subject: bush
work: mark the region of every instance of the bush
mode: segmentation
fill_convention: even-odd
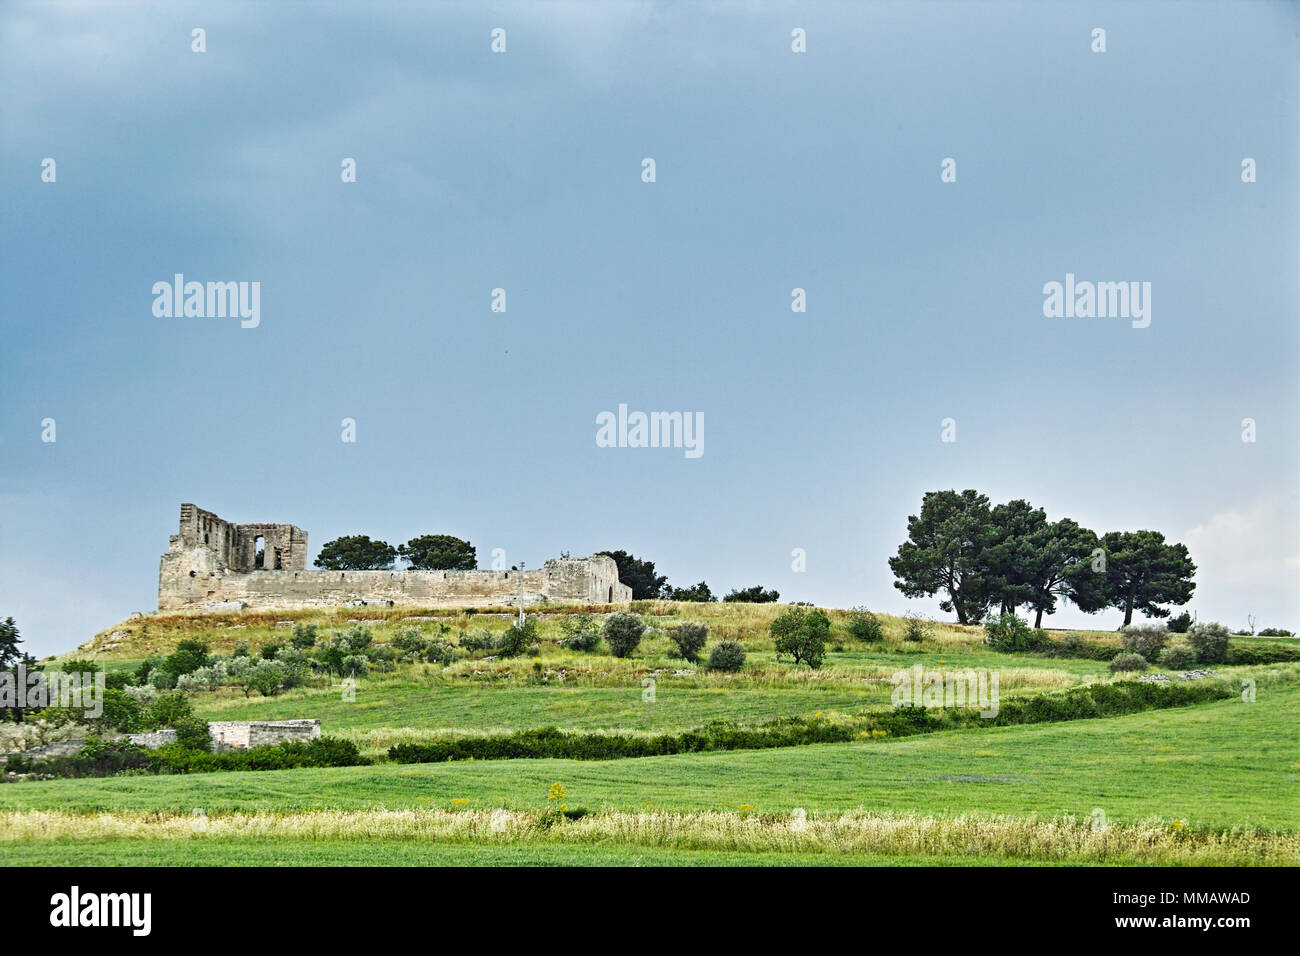
[[[232,656],[234,658],[248,658],[250,655],[250,643],[246,640],[238,640],[234,645]]]
[[[208,644],[193,640],[184,640],[178,643],[176,651],[166,657],[161,668],[173,676],[173,684],[175,678],[192,672],[211,663]]]
[[[122,733],[138,732],[142,726],[142,710],[138,701],[122,690],[107,687],[103,695],[102,714],[91,723],[99,730],[115,730]]]
[[[365,654],[372,644],[373,636],[371,631],[359,624],[354,624],[342,632],[333,632],[328,640],[316,650],[316,659],[328,672],[342,676],[357,676],[356,662],[345,663],[357,657],[366,662]],[[369,670],[367,661],[365,672]]]
[[[412,661],[422,657],[428,646],[428,642],[417,628],[409,627],[397,632],[392,641],[392,645],[400,657],[405,660]]]
[[[460,646],[467,651],[474,652],[493,649],[496,645],[496,640],[490,632],[484,629],[478,628],[466,634],[462,632],[460,636]]]
[[[668,631],[668,636],[674,646],[670,654],[676,656],[693,663],[698,663],[700,654],[705,645],[708,633],[708,626],[699,622],[686,621]]]
[[[878,618],[864,607],[855,607],[847,613],[844,628],[851,638],[857,641],[868,642],[880,641],[883,637],[883,627]]]
[[[1258,636],[1265,637],[1289,637],[1294,636],[1292,632],[1288,630],[1279,628],[1274,628],[1270,627],[1259,631]]]
[[[277,654],[283,645],[275,641],[268,641],[260,648],[260,655],[263,660],[275,660]]]
[[[177,742],[180,746],[190,749],[208,750],[212,744],[207,722],[197,717],[191,717],[182,721],[176,726],[177,736]]]
[[[1187,633],[1187,641],[1196,654],[1197,662],[1201,664],[1211,664],[1223,662],[1227,656],[1230,636],[1227,627],[1214,622],[1198,622],[1190,627]]]
[[[744,647],[739,641],[725,640],[716,644],[711,648],[708,659],[708,668],[712,670],[733,672],[741,669],[745,663],[746,655]]]
[[[1193,620],[1190,612],[1185,611],[1180,614],[1172,617],[1167,621],[1167,630],[1171,633],[1186,633]]]
[[[645,622],[637,615],[629,612],[617,612],[606,618],[603,629],[605,641],[615,657],[626,658],[638,647],[646,628]]]
[[[996,618],[991,615],[984,621],[985,643],[994,650],[1005,653],[1028,652],[1041,647],[1047,640],[1044,634],[1029,627],[1028,623],[1013,613],[1003,613]]]
[[[105,674],[105,685],[106,689],[119,690],[123,690],[133,682],[133,673],[128,671],[117,671]]]
[[[504,633],[496,644],[496,648],[500,657],[505,658],[516,657],[526,653],[528,647],[536,642],[536,623],[533,618],[527,617],[522,626],[517,623],[511,625]]]
[[[429,642],[426,651],[426,659],[430,662],[447,666],[454,662],[458,653],[456,647],[450,643],[442,640],[434,639]]]
[[[160,690],[171,690],[175,688],[176,682],[176,676],[172,673],[162,668],[157,668],[149,672],[146,683],[154,686]]]
[[[298,623],[293,628],[291,642],[293,646],[305,651],[313,648],[317,642],[318,627],[314,624],[306,624]]]
[[[933,628],[933,622],[926,618],[919,615],[909,613],[904,619],[903,640],[910,642],[920,642],[926,639],[931,635]]]
[[[796,665],[805,664],[814,669],[820,667],[825,657],[827,640],[830,629],[830,621],[826,614],[820,610],[810,611],[803,607],[794,607],[774,620],[769,628],[778,658],[784,655],[792,657]]]
[[[1127,650],[1140,655],[1148,661],[1156,660],[1168,639],[1168,630],[1157,624],[1148,624],[1136,625],[1130,624],[1122,629],[1120,633],[1121,644]]]
[[[263,659],[253,665],[248,676],[250,687],[267,697],[277,695],[284,685],[286,674],[286,668],[281,662]]]
[[[773,603],[779,600],[779,592],[775,590],[766,590],[761,586],[753,586],[742,589],[734,589],[725,596],[722,600],[729,603],[741,602],[746,603]]]
[[[157,654],[147,656],[135,670],[133,683],[138,686],[148,684],[150,675],[157,670],[161,670],[164,662],[164,658]]]
[[[281,647],[277,653],[276,662],[283,667],[283,688],[288,689],[298,686],[305,682],[311,670],[311,664],[305,649],[290,644]]]
[[[1139,654],[1131,652],[1125,652],[1117,655],[1109,665],[1109,670],[1113,673],[1121,672],[1142,671],[1147,669],[1148,665],[1146,658]]]
[[[150,708],[146,720],[148,726],[158,728],[175,728],[185,721],[193,717],[193,710],[184,694],[177,692],[167,692],[159,695]]]
[[[561,622],[562,635],[557,642],[560,646],[573,651],[590,652],[595,650],[600,640],[600,631],[599,626],[591,614],[584,612],[567,616]]]
[[[1185,644],[1179,644],[1165,647],[1159,657],[1159,664],[1164,668],[1181,671],[1193,668],[1196,662],[1196,653],[1193,648]]]
[[[59,665],[59,669],[64,673],[70,674],[74,673],[81,674],[87,673],[92,674],[98,674],[103,668],[99,664],[92,660],[86,659],[67,659]]]

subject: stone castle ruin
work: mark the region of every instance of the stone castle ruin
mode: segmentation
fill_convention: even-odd
[[[611,604],[631,601],[631,589],[618,580],[616,563],[607,555],[549,560],[538,570],[483,571],[383,570],[351,571],[306,570],[307,532],[291,524],[233,524],[190,503],[181,505],[179,533],[170,537],[169,549],[160,561],[158,611],[201,612],[255,611],[353,605],[444,607],[519,606],[549,603],[578,604]]]

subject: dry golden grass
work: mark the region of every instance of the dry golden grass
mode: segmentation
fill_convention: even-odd
[[[1294,865],[1300,862],[1300,834],[1243,827],[1225,831],[1195,830],[1159,821],[1095,828],[1089,821],[1067,818],[1045,821],[1025,818],[964,816],[949,817],[855,812],[823,816],[776,816],[745,812],[635,813],[604,811],[574,820],[550,817],[541,812],[434,808],[413,810],[325,811],[212,815],[138,812],[78,814],[54,811],[0,812],[0,844],[64,840],[406,840],[444,843],[609,845],[742,852],[770,852],[990,857],[1060,863],[1144,863],[1162,865]]]

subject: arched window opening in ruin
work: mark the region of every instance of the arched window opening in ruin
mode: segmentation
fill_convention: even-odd
[[[607,603],[613,603],[613,591],[611,585],[608,590],[608,596]]]
[[[274,570],[283,570],[282,550],[277,547],[274,551]]]
[[[254,569],[265,569],[265,538],[262,536],[257,536],[254,543],[255,549],[255,553],[253,565]]]
[[[205,532],[204,535],[204,543],[205,545],[210,543],[209,538],[209,534]]]

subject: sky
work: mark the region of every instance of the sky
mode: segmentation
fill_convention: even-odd
[[[31,653],[60,653],[156,602],[158,561],[187,501],[239,523],[284,521],[308,530],[311,555],[337,535],[360,533],[398,543],[422,533],[453,533],[514,563],[621,548],[651,560],[678,586],[705,579],[716,593],[760,583],[788,599],[944,617],[936,599],[905,600],[887,568],[926,490],[976,488],[996,502],[1018,497],[1098,531],[1153,529],[1187,545],[1198,568],[1191,611],[1236,627],[1300,627],[1297,41],[1297,3],[838,3],[92,4],[7,1],[0,11],[0,615],[15,617]],[[189,281],[260,282],[260,320],[156,316],[153,286],[179,273]],[[1044,316],[1044,284],[1076,280],[1150,282],[1150,320]],[[596,416],[619,407],[703,416],[703,450],[599,446]],[[1114,628],[1120,612],[1085,615],[1067,606],[1045,624]],[[492,312],[493,289],[506,290],[506,311]]]

